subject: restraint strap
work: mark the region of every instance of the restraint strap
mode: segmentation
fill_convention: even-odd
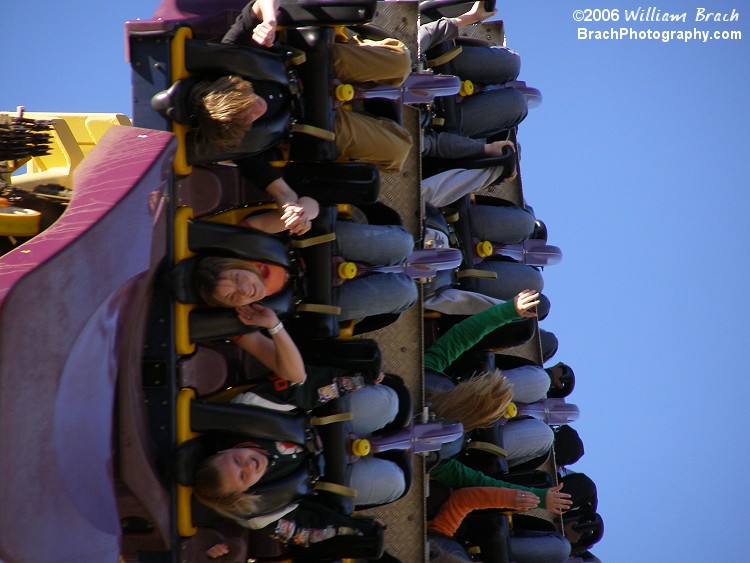
[[[462,46],[458,45],[449,51],[431,60],[427,60],[425,64],[427,68],[431,68],[445,64],[453,59],[457,56],[462,52]]]
[[[336,240],[336,233],[328,233],[326,234],[320,235],[303,239],[296,239],[291,241],[291,246],[298,249],[305,248],[317,245],[322,244],[328,243]]]
[[[473,449],[486,452],[505,458],[507,458],[507,451],[500,447],[496,445],[489,442],[476,441],[472,441],[467,444],[467,449]]]
[[[341,315],[341,308],[337,306],[326,305],[322,304],[301,303],[296,306],[296,312],[304,312],[325,314],[329,314],[337,316]]]
[[[489,279],[497,279],[497,272],[490,272],[482,270],[474,269],[465,269],[463,270],[459,270],[456,275],[459,279],[468,277],[472,278]]]
[[[353,416],[351,412],[345,412],[319,417],[310,417],[310,423],[316,426],[320,426],[325,425],[352,420]]]
[[[329,492],[353,499],[357,496],[357,491],[353,488],[333,483],[322,481],[318,481],[314,484],[313,488],[320,491],[325,491]]]
[[[312,136],[313,137],[328,141],[335,141],[336,136],[334,132],[321,128],[306,124],[301,124],[297,123],[292,126],[290,130],[293,133],[300,133]]]

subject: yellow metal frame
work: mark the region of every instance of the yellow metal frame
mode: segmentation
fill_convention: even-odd
[[[195,217],[192,207],[184,206],[176,209],[174,220],[174,264],[196,255],[189,249],[188,232],[189,222]],[[178,355],[189,355],[195,352],[196,345],[190,341],[189,330],[189,319],[191,311],[197,307],[193,304],[188,304],[175,301],[174,308],[175,348]]]
[[[187,79],[191,76],[186,67],[185,60],[185,42],[193,37],[192,29],[188,27],[180,27],[176,31],[174,36],[170,44],[170,79],[172,84],[179,80]],[[182,175],[189,175],[192,171],[192,167],[187,160],[187,153],[186,136],[189,129],[188,126],[172,122],[172,130],[178,141],[178,145],[173,164],[175,174]]]
[[[199,435],[192,431],[190,424],[190,410],[191,402],[196,398],[196,391],[190,388],[183,388],[178,393],[176,403],[176,441],[177,447]],[[189,537],[194,536],[197,532],[197,528],[192,522],[191,499],[193,491],[192,487],[190,487],[178,484],[176,490],[177,529],[180,536],[185,537]]]
[[[115,113],[66,113],[24,112],[24,118],[51,121],[52,128],[50,134],[50,153],[28,159],[26,172],[11,177],[11,183],[19,189],[31,191],[37,186],[47,184],[56,184],[68,189],[74,189],[73,172],[111,126],[132,126],[131,121],[126,115]]]

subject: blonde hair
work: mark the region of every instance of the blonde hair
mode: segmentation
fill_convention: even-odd
[[[242,124],[237,121],[238,116],[245,114],[255,106],[258,98],[250,82],[234,75],[228,75],[211,82],[201,82],[196,85],[191,93],[192,105],[197,117],[198,132],[196,140],[198,151],[204,151],[212,149],[227,150],[239,145],[253,124]]]
[[[220,514],[229,518],[246,517],[253,515],[259,508],[260,495],[255,495],[244,492],[227,493],[224,491],[222,475],[215,462],[220,454],[214,454],[201,462],[197,467],[194,478],[194,493],[200,502],[211,508]]]
[[[249,261],[244,259],[227,257],[215,257],[209,256],[200,259],[195,269],[194,276],[194,283],[196,290],[201,298],[207,305],[215,307],[228,307],[214,297],[214,295],[218,281],[227,270],[236,269],[240,269],[249,271],[255,274],[263,281],[263,278],[259,269]]]
[[[501,373],[499,369],[492,372],[485,372],[459,384],[451,390],[434,394],[430,399],[432,411],[439,417],[456,420],[462,423],[465,432],[480,428],[489,427],[501,417],[507,408],[512,398],[512,385]]]

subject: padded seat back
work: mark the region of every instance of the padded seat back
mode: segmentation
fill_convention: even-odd
[[[194,355],[179,362],[178,366],[178,387],[193,387],[200,397],[222,389],[227,379],[227,363],[223,355],[217,351],[200,345]]]
[[[297,69],[304,91],[304,96],[301,104],[302,110],[297,121],[297,125],[306,125],[333,132],[335,115],[331,93],[335,74],[333,70],[333,56],[334,28],[307,28],[300,29],[287,29],[285,33],[285,43],[305,53],[306,59]],[[303,134],[299,135],[295,134],[290,144],[290,159],[294,161],[332,161],[339,157],[335,141],[321,139],[314,136]]]
[[[314,198],[322,205],[335,205],[341,203],[350,203],[356,205],[372,204],[378,201],[380,190],[380,177],[376,166],[368,163],[335,163],[290,162],[284,169],[284,178],[295,190],[300,196],[309,196]]]
[[[276,411],[248,405],[227,403],[216,403],[193,399],[190,404],[190,430],[203,434],[181,444],[177,450],[174,466],[175,477],[180,484],[192,487],[196,466],[204,459],[218,450],[217,439],[222,434],[236,434],[242,438],[275,440],[294,443],[306,449],[317,461],[302,467],[287,477],[252,489],[263,498],[258,515],[271,513],[298,500],[312,492],[311,483],[320,476],[322,480],[346,487],[350,484],[347,470],[348,456],[348,425],[343,420],[317,426],[316,432],[304,415]],[[327,492],[319,492],[317,498],[345,515],[353,510],[351,498]],[[346,411],[347,404],[340,399],[335,399],[314,410],[315,417],[335,415]],[[317,457],[322,443],[322,457]],[[315,468],[321,462],[322,466]]]

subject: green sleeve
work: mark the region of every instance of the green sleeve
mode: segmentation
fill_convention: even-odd
[[[546,508],[546,497],[547,489],[532,488],[507,482],[492,478],[453,459],[438,465],[431,470],[429,474],[430,478],[443,484],[456,488],[479,486],[501,487],[531,492],[540,498],[539,508]]]
[[[471,316],[451,328],[434,343],[424,354],[424,363],[425,369],[442,372],[462,354],[478,342],[487,334],[493,330],[510,322],[520,316],[516,312],[514,299],[494,306],[480,313]]]

